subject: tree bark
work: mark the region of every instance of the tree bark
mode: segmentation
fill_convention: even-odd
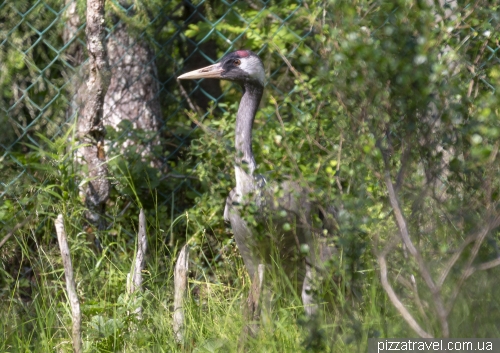
[[[77,37],[82,25],[76,9],[76,0],[66,0],[67,6],[63,36],[64,42],[69,45],[65,51],[66,61],[77,70],[77,74],[71,78],[74,83],[74,88],[69,90],[72,97],[67,113],[69,119],[74,115],[79,115],[78,134],[81,142],[87,146],[79,150],[76,157],[81,164],[87,164],[90,182],[87,189],[80,190],[85,196],[85,203],[89,210],[86,216],[92,228],[104,229],[105,225],[102,218],[105,208],[105,203],[109,196],[110,187],[107,177],[108,172],[105,162],[105,152],[109,154],[109,149],[115,141],[104,141],[105,133],[104,126],[108,125],[117,129],[122,121],[127,120],[132,122],[130,129],[123,132],[127,134],[125,141],[120,141],[119,153],[123,153],[127,147],[133,145],[137,153],[156,167],[161,167],[160,158],[155,158],[153,148],[160,145],[158,132],[162,124],[162,118],[159,100],[159,86],[153,52],[144,40],[134,38],[128,34],[126,25],[119,24],[109,38],[105,40],[105,31],[91,39],[93,21],[87,20],[87,36],[89,60],[84,65],[85,57],[84,49]],[[106,40],[106,50],[103,55],[97,55],[92,49],[103,48]],[[109,64],[103,73],[101,65],[106,56]],[[89,5],[87,17],[92,16],[96,9]],[[132,134],[141,129],[145,133],[139,135],[140,139]],[[102,14],[101,30],[104,30],[104,18]]]
[[[103,107],[104,99],[109,82],[109,71],[106,54],[105,43],[104,0],[87,0],[87,23],[86,32],[89,61],[88,66],[89,72],[84,99],[85,105],[78,121],[78,137],[85,146],[80,149],[88,169],[87,173],[88,183],[85,192],[85,203],[87,211],[85,216],[90,226],[98,230],[105,230],[105,222],[104,218],[105,204],[109,196],[110,188],[108,177],[108,171],[104,149],[104,143],[105,131],[103,123]]]
[[[160,89],[158,83],[156,65],[154,59],[154,53],[145,41],[134,38],[129,34],[124,23],[118,25],[108,40],[108,54],[111,71],[111,82],[104,100],[104,124],[118,130],[122,121],[127,120],[131,122],[133,128],[127,131],[127,140],[119,142],[119,150],[123,153],[128,146],[135,146],[135,152],[142,156],[142,160],[149,160],[153,166],[160,167],[161,161],[155,157],[154,148],[160,145],[158,132],[162,123],[162,117],[159,96]],[[145,135],[134,135],[138,130],[142,130]]]

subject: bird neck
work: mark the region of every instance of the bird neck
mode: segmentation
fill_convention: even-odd
[[[236,162],[235,170],[236,172],[236,185],[238,194],[242,195],[247,193],[253,191],[254,187],[253,175],[256,165],[252,149],[252,129],[254,120],[263,92],[263,87],[259,85],[249,84],[243,84],[243,95],[239,107],[236,121],[235,136]]]

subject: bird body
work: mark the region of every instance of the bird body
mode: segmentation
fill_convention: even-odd
[[[252,126],[263,94],[265,79],[265,72],[261,59],[254,53],[247,50],[239,50],[225,56],[219,63],[181,75],[180,79],[218,78],[237,82],[242,86],[243,93],[238,110],[235,129],[235,170],[236,186],[228,196],[224,213],[225,220],[230,222],[238,248],[251,278],[253,278],[259,264],[264,263],[269,264],[277,261],[290,279],[295,279],[301,293],[308,314],[314,311],[311,294],[312,268],[320,263],[317,253],[322,259],[329,256],[327,249],[319,243],[312,229],[312,206],[308,199],[307,193],[297,182],[287,181],[280,184],[275,182],[268,183],[263,177],[254,175],[256,164],[252,149]],[[254,214],[253,222],[248,222],[250,212]],[[308,256],[304,256],[308,249]]]

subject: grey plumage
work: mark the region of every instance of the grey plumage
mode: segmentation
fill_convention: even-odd
[[[235,147],[236,151],[235,168],[236,186],[227,197],[224,218],[230,223],[237,245],[251,279],[260,263],[269,263],[278,261],[287,275],[302,293],[302,298],[307,311],[310,315],[315,311],[311,291],[314,274],[321,268],[324,261],[330,257],[332,252],[319,232],[314,232],[312,226],[312,215],[319,210],[309,202],[307,191],[296,182],[286,181],[280,184],[273,182],[266,182],[263,177],[254,175],[256,164],[252,149],[252,126],[264,90],[264,67],[257,55],[250,51],[240,50],[227,55],[217,64],[181,75],[178,79],[216,78],[234,81],[240,84],[243,89],[243,94],[237,114],[235,132]],[[256,210],[253,215],[256,225],[249,224],[247,220],[251,209]]]

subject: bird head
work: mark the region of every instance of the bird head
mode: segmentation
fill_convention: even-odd
[[[239,50],[228,54],[221,59],[217,64],[212,65],[186,73],[178,77],[178,79],[190,79],[213,78],[238,82],[243,85],[246,83],[260,84],[263,88],[265,81],[265,73],[263,64],[260,58],[253,52],[249,50]]]

